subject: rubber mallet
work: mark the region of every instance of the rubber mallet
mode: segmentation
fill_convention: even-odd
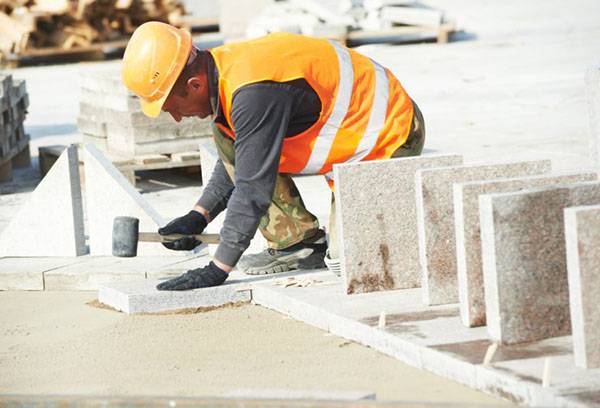
[[[112,252],[113,256],[122,257],[136,257],[138,242],[151,242],[164,243],[171,242],[186,237],[191,237],[208,244],[219,244],[219,234],[213,234],[183,235],[179,234],[163,235],[152,232],[139,232],[139,219],[127,216],[120,216],[114,218],[112,234]]]

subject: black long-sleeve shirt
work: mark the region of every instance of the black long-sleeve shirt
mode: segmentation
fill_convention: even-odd
[[[231,110],[231,117],[235,139],[235,181],[230,179],[221,160],[217,162],[212,176],[197,203],[208,211],[212,219],[226,208],[228,209],[224,224],[220,233],[221,241],[215,255],[218,260],[230,266],[235,265],[255,234],[261,217],[265,214],[270,204],[276,181],[282,146],[284,138],[296,135],[307,129],[317,121],[321,110],[321,101],[316,93],[304,79],[281,83],[270,81],[258,82],[243,86],[234,93]],[[208,68],[209,76],[209,93],[216,116],[215,122],[227,126],[218,99],[218,72],[211,57]]]

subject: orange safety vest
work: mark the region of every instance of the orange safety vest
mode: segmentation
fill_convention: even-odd
[[[216,47],[210,50],[219,71],[219,100],[231,131],[225,132],[235,139],[235,130],[231,121],[232,98],[236,90],[245,85],[262,81],[284,82],[304,78],[321,99],[322,108],[318,120],[305,132],[284,138],[279,168],[280,173],[325,175],[330,186],[333,187],[332,164],[347,162],[387,159],[406,141],[412,121],[413,109],[411,100],[399,82],[390,71],[368,58],[333,41],[283,33],[274,33],[258,39]]]

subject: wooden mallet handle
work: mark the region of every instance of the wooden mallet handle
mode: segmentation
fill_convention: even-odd
[[[179,239],[186,237],[192,237],[204,243],[209,244],[218,244],[220,240],[219,234],[208,234],[186,235],[179,234],[161,235],[157,233],[149,232],[140,232],[138,240],[141,242],[172,242]]]

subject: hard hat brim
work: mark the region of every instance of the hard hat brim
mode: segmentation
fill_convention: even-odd
[[[155,101],[150,102],[140,98],[141,105],[141,109],[144,114],[149,117],[154,118],[158,117],[161,111],[163,105],[168,96],[168,94]]]

